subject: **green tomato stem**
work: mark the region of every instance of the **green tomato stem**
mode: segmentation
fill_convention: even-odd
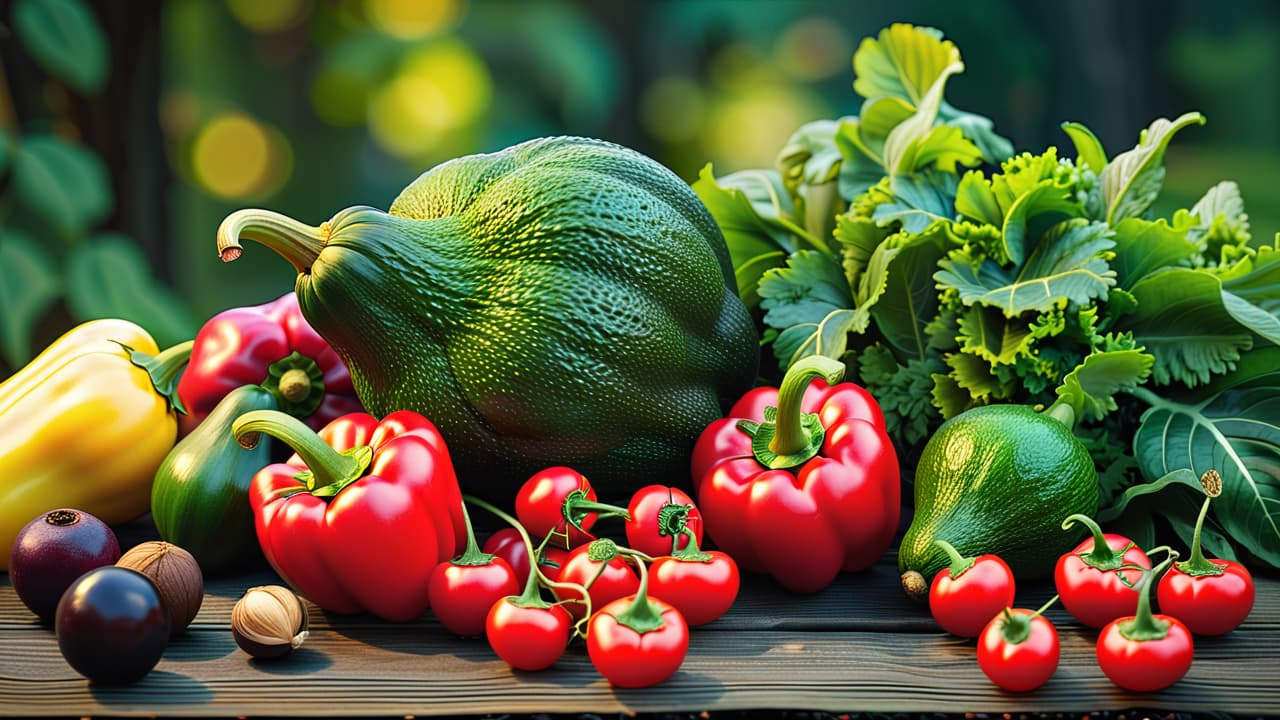
[[[254,410],[242,415],[233,422],[232,431],[237,441],[246,448],[256,447],[260,432],[279,439],[291,447],[306,464],[307,470],[295,476],[316,497],[334,497],[343,489],[361,478],[371,463],[373,452],[370,446],[358,446],[339,453],[297,418],[276,410]]]
[[[1171,550],[1169,556],[1161,564],[1150,570],[1143,568],[1143,576],[1134,588],[1139,594],[1138,604],[1136,614],[1130,619],[1119,624],[1119,631],[1122,636],[1132,641],[1141,642],[1160,640],[1167,636],[1170,623],[1155,619],[1151,607],[1151,586],[1155,583],[1155,578],[1169,568],[1179,555]]]
[[[1179,571],[1191,576],[1212,576],[1224,574],[1225,568],[1208,560],[1204,555],[1201,542],[1202,531],[1212,499],[1206,496],[1194,528],[1190,557],[1186,560],[1176,565]]]
[[[596,513],[597,519],[607,517],[622,517],[627,520],[632,519],[627,509],[614,505],[602,503],[587,499],[587,491],[580,489],[575,489],[568,494],[562,504],[561,509],[562,515],[570,525],[581,532],[586,533],[580,524],[588,514]]]
[[[964,557],[949,543],[943,540],[935,539],[932,543],[947,553],[952,563],[949,568],[950,576],[953,580],[958,578],[974,565],[976,557]]]
[[[660,629],[665,624],[661,613],[648,598],[648,574],[645,562],[639,558],[640,553],[633,553],[636,557],[640,578],[639,588],[634,599],[625,610],[615,616],[616,622],[633,630],[640,635]]]
[[[1064,530],[1069,530],[1078,522],[1085,525],[1093,535],[1093,548],[1087,552],[1078,553],[1081,559],[1089,566],[1098,570],[1107,571],[1118,569],[1123,561],[1123,554],[1132,547],[1132,542],[1118,552],[1110,548],[1099,525],[1090,517],[1080,514],[1073,514],[1064,519],[1061,526]]]
[[[680,561],[695,562],[710,562],[714,557],[700,549],[695,532],[686,526],[673,538],[673,549],[671,556]],[[687,545],[683,548],[677,548],[678,540],[681,535],[688,539]]]
[[[224,262],[235,261],[242,253],[241,238],[257,242],[274,251],[291,264],[300,275],[307,272],[318,257],[328,238],[328,223],[318,227],[309,226],[281,214],[261,209],[243,209],[233,213],[225,218],[218,229],[217,246],[220,257]]]
[[[450,561],[453,565],[464,566],[482,566],[490,564],[496,557],[492,554],[483,552],[477,541],[465,502],[462,501],[462,510],[467,540],[465,549],[462,553]]]
[[[586,606],[586,616],[590,617],[591,603],[589,594],[583,586],[573,583],[563,583],[550,580],[540,571],[537,553],[532,551],[533,545],[526,529],[514,517],[495,506],[475,496],[464,494],[464,501],[485,509],[506,522],[518,531],[526,548],[530,553],[530,572],[524,592],[515,603],[524,607],[550,607],[552,603],[544,601],[538,591],[539,586],[568,589],[578,593],[582,596],[581,602]],[[545,546],[546,538],[538,548]]]

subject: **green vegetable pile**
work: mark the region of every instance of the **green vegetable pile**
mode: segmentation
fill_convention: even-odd
[[[1163,186],[1165,150],[1177,132],[1206,121],[1198,112],[1152,122],[1134,147],[1109,158],[1100,141],[1080,123],[1062,124],[1076,157],[1060,157],[1057,148],[1018,155],[987,118],[958,110],[942,100],[947,80],[964,69],[958,50],[936,30],[899,24],[863,41],[853,57],[854,90],[865,99],[858,116],[812,122],[797,130],[779,154],[776,169],[742,171],[716,179],[709,165],[693,185],[726,235],[742,298],[756,314],[781,369],[815,353],[843,360],[883,406],[892,436],[910,466],[937,425],[969,408],[996,403],[1069,404],[1078,420],[1076,430],[1099,468],[1104,520],[1147,546],[1161,516],[1185,542],[1190,540],[1201,498],[1197,477],[1212,467],[1222,472],[1225,490],[1204,533],[1205,546],[1223,558],[1249,557],[1280,568],[1280,234],[1269,246],[1252,238],[1238,187],[1228,180],[1211,187],[1193,207],[1155,218],[1151,209]]]

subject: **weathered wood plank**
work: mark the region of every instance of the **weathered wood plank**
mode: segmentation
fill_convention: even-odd
[[[784,708],[832,711],[993,712],[1078,712],[1132,708],[1247,714],[1280,714],[1280,693],[1274,688],[1280,632],[1259,631],[1199,642],[1194,668],[1181,682],[1161,693],[1133,694],[1112,687],[1094,663],[1092,635],[1076,628],[1063,632],[1063,664],[1051,682],[1034,694],[1014,695],[995,691],[977,669],[972,643],[936,633],[778,632],[747,633],[695,631],[688,659],[675,677],[653,690],[614,691],[593,670],[579,643],[549,672],[513,673],[483,643],[423,637],[402,627],[382,626],[318,632],[294,658],[276,664],[251,661],[234,646],[229,633],[200,629],[173,643],[157,670],[135,687],[92,688],[65,665],[48,630],[0,630],[0,707],[6,713],[35,716],[105,714],[216,715],[423,715],[513,712],[651,712]]]
[[[899,588],[896,569],[889,558],[864,573],[842,576],[830,588],[812,595],[798,595],[782,589],[765,577],[747,575],[738,600],[727,615],[706,628],[717,631],[760,631],[764,630],[922,632],[933,632],[937,629],[925,606],[908,600]],[[206,598],[194,625],[227,627],[232,606],[248,587],[281,582],[277,576],[265,567],[241,576],[212,578],[206,585]],[[1280,579],[1257,577],[1257,596],[1254,609],[1240,632],[1280,629]],[[17,599],[5,574],[0,574],[0,628],[34,626],[34,617]],[[372,616],[333,616],[310,604],[313,625],[316,629],[362,627],[382,623]],[[1050,582],[1040,581],[1020,588],[1018,602],[1026,607],[1037,607],[1054,594]],[[418,621],[404,625],[406,632],[444,632],[429,614]],[[1059,626],[1072,622],[1058,605],[1047,614]]]

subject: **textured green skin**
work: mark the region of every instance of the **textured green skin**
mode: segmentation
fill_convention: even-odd
[[[587,475],[600,492],[614,496],[656,481],[677,482],[687,479],[689,458],[695,437],[755,380],[759,335],[738,296],[731,261],[718,227],[691,189],[671,172],[645,156],[613,144],[577,138],[548,138],[525,143],[493,154],[464,157],[427,171],[401,193],[388,213],[361,207],[341,211],[329,222],[327,242],[309,271],[299,275],[295,288],[304,316],[347,362],[360,401],[378,416],[400,409],[417,410],[437,424],[448,443],[465,489],[508,503],[519,484],[541,468],[564,463]]]
[[[936,538],[949,542],[965,557],[994,552],[1006,561],[1019,579],[1050,575],[1059,556],[1075,547],[1081,531],[1064,531],[1060,523],[1072,513],[1095,515],[1099,499],[1096,471],[1087,450],[1060,421],[1023,405],[993,405],[972,409],[945,422],[926,444],[917,467],[914,492],[916,513],[899,549],[899,570],[917,570],[927,579],[951,563],[946,553],[932,544]]]
[[[228,394],[200,424],[177,444],[158,468],[152,488],[152,515],[161,538],[190,552],[207,573],[236,569],[258,552],[254,518],[248,499],[248,488],[256,472],[270,463],[270,442],[264,437],[253,450],[242,448],[232,434],[231,425],[240,415],[253,410],[278,409],[277,399],[265,388],[252,385],[240,387]]]

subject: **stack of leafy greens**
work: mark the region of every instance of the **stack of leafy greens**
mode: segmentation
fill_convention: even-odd
[[[1223,558],[1243,556],[1280,568],[1280,234],[1271,246],[1252,242],[1238,187],[1230,181],[1213,186],[1195,206],[1158,219],[1149,212],[1163,185],[1165,149],[1177,131],[1205,122],[1198,112],[1152,122],[1134,147],[1109,159],[1098,139],[1081,124],[1063,124],[1076,157],[1059,157],[1056,148],[1017,155],[988,119],[952,108],[942,98],[947,80],[964,69],[957,48],[934,30],[897,24],[862,42],[854,57],[855,91],[865,99],[859,115],[802,126],[780,152],[776,169],[744,171],[716,179],[709,165],[693,185],[726,235],[743,299],[758,312],[781,369],[813,353],[841,359],[882,404],[894,438],[909,464],[938,424],[972,407],[989,403],[1068,404],[1099,469],[1104,501],[1101,519],[1149,543],[1154,537],[1153,517],[1160,516],[1187,542],[1201,501],[1197,477],[1212,466],[1226,483],[1205,532],[1206,547]]]

